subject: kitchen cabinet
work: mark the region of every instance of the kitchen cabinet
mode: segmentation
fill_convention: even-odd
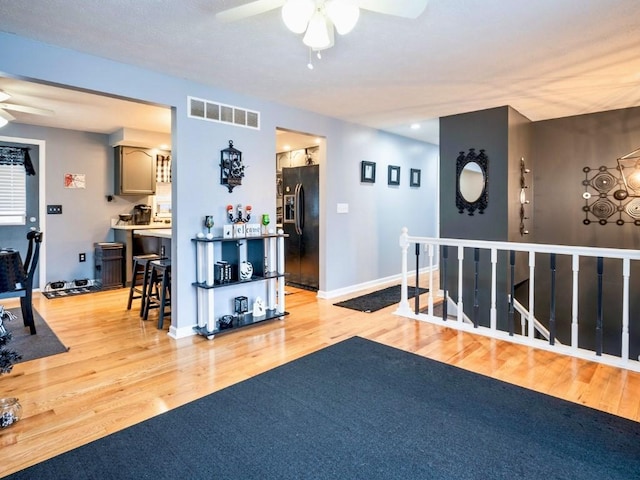
[[[265,321],[284,317],[289,313],[285,311],[284,234],[271,234],[257,237],[237,238],[193,238],[196,248],[196,263],[197,281],[192,284],[197,290],[197,326],[193,328],[199,334],[212,339],[216,334],[231,331]],[[264,302],[264,314],[255,318],[252,313],[252,306],[259,296]],[[237,311],[237,306],[244,302],[246,313]],[[245,261],[252,265],[247,272]]]
[[[116,195],[153,195],[156,191],[156,156],[158,152],[154,149],[136,147],[118,146],[114,148],[114,165],[115,169],[114,176],[114,190]],[[161,152],[165,155],[169,152]]]

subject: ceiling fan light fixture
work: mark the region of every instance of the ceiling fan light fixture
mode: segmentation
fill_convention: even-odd
[[[0,128],[4,127],[6,125],[11,121],[15,118],[7,112],[3,111],[5,110],[0,109]]]
[[[304,33],[315,11],[315,4],[313,0],[288,0],[283,6],[281,12],[282,18],[288,29],[295,33],[299,34]]]
[[[325,8],[327,15],[333,24],[336,30],[340,35],[344,35],[350,32],[355,26],[359,18],[359,8],[356,2],[352,0],[328,0],[325,4]]]
[[[2,90],[0,90],[0,102],[3,102],[11,98],[11,95],[6,92]]]
[[[303,43],[315,50],[321,50],[330,47],[333,43],[332,39],[333,29],[332,25],[328,22],[326,17],[319,11],[316,11],[309,22],[305,35],[303,38]]]

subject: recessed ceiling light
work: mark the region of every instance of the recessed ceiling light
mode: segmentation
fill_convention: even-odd
[[[420,125],[421,124],[415,123],[413,124],[411,124],[410,128],[413,130],[417,130],[421,128]]]

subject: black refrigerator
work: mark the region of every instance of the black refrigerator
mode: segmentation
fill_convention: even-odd
[[[282,168],[283,196],[283,230],[288,236],[285,240],[285,269],[287,273],[287,284],[297,287],[313,290],[318,290],[319,286],[319,165],[314,165],[286,168]]]

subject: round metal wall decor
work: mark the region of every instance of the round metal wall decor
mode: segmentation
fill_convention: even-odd
[[[585,214],[582,224],[587,225],[594,223],[602,225],[613,224],[620,226],[631,223],[640,227],[640,197],[630,197],[619,167],[611,167],[601,166],[595,170],[585,166],[582,170],[586,176],[581,182],[584,187],[582,197],[585,202],[582,209]]]

